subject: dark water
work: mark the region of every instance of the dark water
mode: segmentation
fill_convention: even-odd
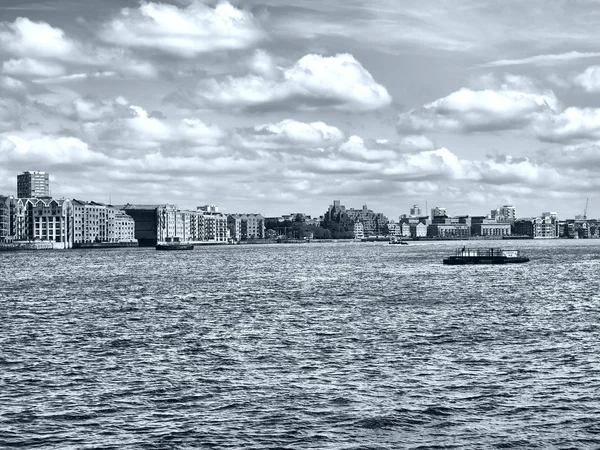
[[[325,244],[211,247],[175,253],[141,249],[0,254],[0,448],[229,449],[566,448],[600,448],[600,298],[598,278],[600,241],[526,241],[508,245],[526,249],[533,261],[526,265],[457,267],[441,265],[441,258],[461,243],[442,243],[402,246],[379,244]]]

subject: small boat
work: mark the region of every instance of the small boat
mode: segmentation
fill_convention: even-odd
[[[464,247],[456,250],[454,255],[448,257],[443,259],[443,264],[448,265],[484,264],[500,264],[521,263],[530,262],[529,258],[521,254],[519,250],[506,250],[495,248],[476,249]]]
[[[408,242],[407,242],[402,239],[397,239],[396,237],[392,237],[389,242],[391,244],[395,244],[408,245]]]
[[[155,247],[156,250],[170,251],[185,250],[194,250],[194,244],[185,243],[180,241],[179,238],[167,238],[167,241],[157,243]]]

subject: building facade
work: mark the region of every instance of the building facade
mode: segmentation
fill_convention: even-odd
[[[231,239],[235,242],[258,239],[264,239],[266,235],[265,222],[265,218],[260,214],[253,214],[229,214],[227,217],[227,225]]]
[[[354,239],[356,240],[360,240],[365,238],[364,229],[364,225],[360,222],[356,222],[354,225]]]
[[[224,244],[228,241],[227,218],[223,213],[218,212],[218,208],[214,205],[203,206],[196,210],[179,210],[176,205],[165,204],[159,205],[139,205],[127,204],[119,208],[135,220],[135,237],[138,241],[140,246],[153,246],[160,242],[164,242],[172,238],[178,238],[182,241],[197,244]]]
[[[533,237],[537,239],[551,239],[558,238],[560,233],[559,230],[559,222],[557,213],[553,212],[543,212],[542,215],[533,219]]]
[[[363,224],[365,236],[371,236],[383,234],[384,226],[388,225],[388,219],[383,214],[375,212],[367,208],[367,205],[363,205],[362,209],[347,209],[346,212],[348,219],[354,223],[360,222]]]
[[[39,171],[27,171],[17,175],[17,198],[25,198],[46,197],[50,197],[49,175],[48,173]]]

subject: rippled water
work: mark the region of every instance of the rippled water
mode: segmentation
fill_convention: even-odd
[[[433,243],[398,246],[365,243],[206,247],[190,252],[158,252],[148,249],[83,250],[0,254],[0,438],[0,447],[49,448],[288,449],[507,448],[600,448],[600,358],[597,350],[600,334],[600,298],[598,278],[600,241],[523,241],[507,245],[526,250],[533,261],[525,265],[456,267],[441,265],[442,257],[463,243]]]

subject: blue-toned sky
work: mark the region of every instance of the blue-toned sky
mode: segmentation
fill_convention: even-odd
[[[52,0],[1,0],[0,11],[0,193],[15,194],[16,174],[26,169],[51,172],[52,195],[116,203],[172,202],[184,207],[215,203],[227,212],[261,212],[268,216],[294,212],[322,214],[334,198],[356,209],[364,204],[395,219],[413,204],[446,207],[450,214],[481,214],[504,204],[514,204],[520,217],[556,210],[562,218],[581,214],[589,196],[588,217],[599,217],[600,155],[600,2],[596,0],[450,0],[446,1],[406,0],[293,0],[232,1],[172,0],[161,2]]]

